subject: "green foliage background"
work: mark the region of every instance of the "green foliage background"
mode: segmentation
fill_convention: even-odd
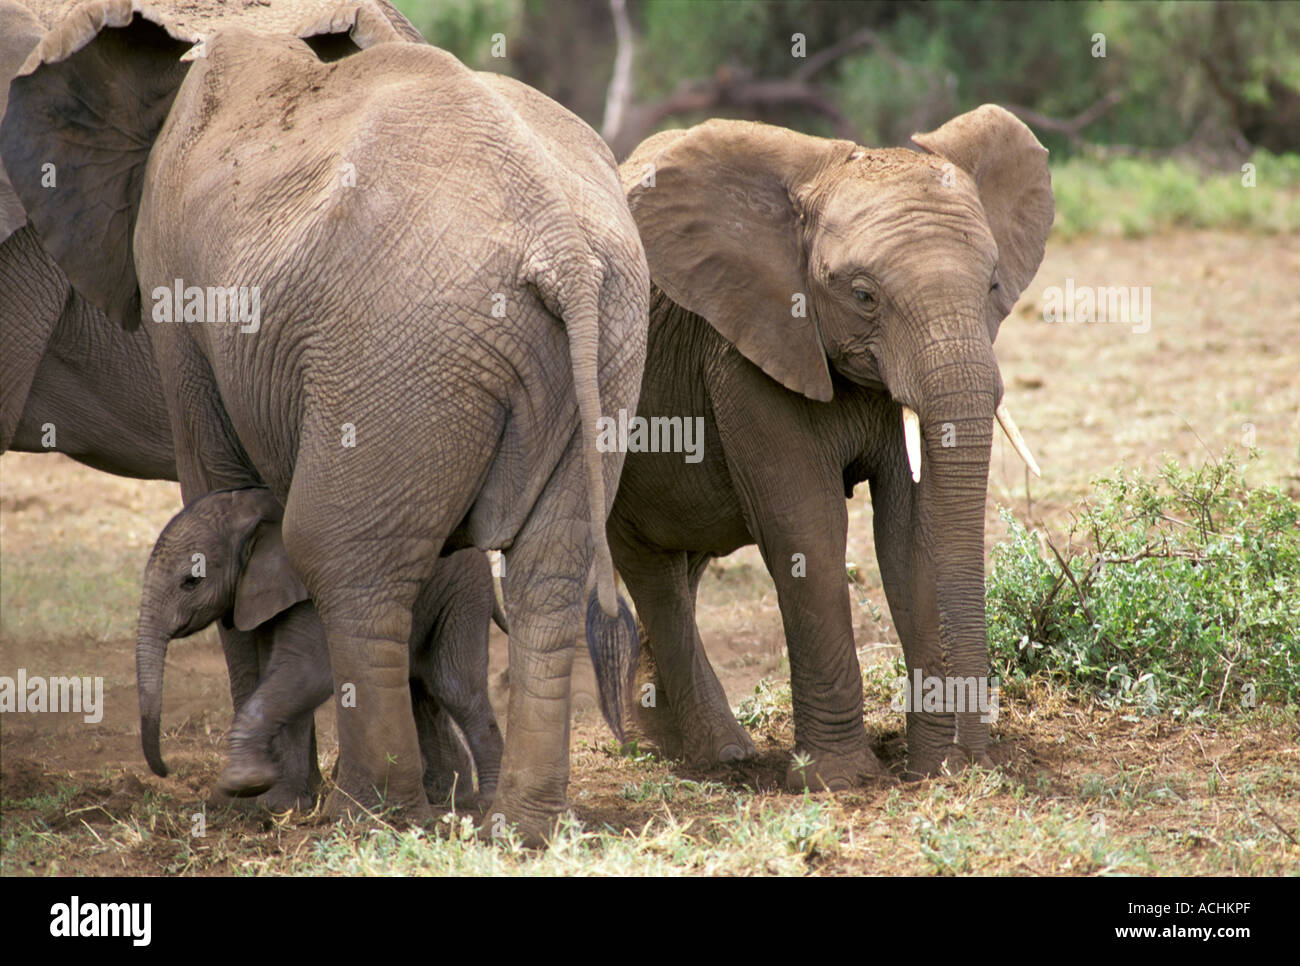
[[[1070,118],[1113,92],[1120,101],[1086,130],[1087,142],[1162,150],[1251,124],[1251,110],[1269,113],[1284,130],[1291,117],[1288,98],[1300,90],[1300,4],[1283,2],[1195,3],[1155,2],[1068,3],[888,0],[870,3],[817,0],[627,0],[636,40],[634,87],[640,102],[666,97],[683,83],[730,71],[763,78],[787,78],[800,64],[791,54],[793,34],[805,35],[809,57],[865,27],[875,31],[879,43],[838,59],[816,78],[869,144],[902,144],[914,130],[932,128],[955,114],[986,102],[1020,106],[1056,118]],[[473,66],[509,72],[538,87],[599,127],[614,54],[614,30],[607,0],[395,0],[431,42],[448,49]],[[791,111],[770,119],[816,133],[826,125],[823,117]],[[1041,132],[1044,143],[1059,157],[1079,150],[1059,133]],[[500,32],[508,38],[507,58],[490,57],[491,35]],[[1251,142],[1278,151],[1261,130]],[[1105,57],[1097,56],[1097,34],[1105,37]]]

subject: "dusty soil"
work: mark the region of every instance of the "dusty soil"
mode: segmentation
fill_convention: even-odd
[[[1198,462],[1230,445],[1260,449],[1249,475],[1300,492],[1300,239],[1188,233],[1145,240],[1091,240],[1050,244],[1044,265],[996,342],[1010,407],[1045,473],[1029,486],[1022,464],[1001,437],[995,442],[990,482],[988,545],[1003,535],[996,503],[1032,520],[1059,523],[1093,477],[1117,465],[1154,467],[1167,455]],[[0,458],[0,674],[87,674],[104,678],[104,718],[90,725],[74,714],[5,714],[0,721],[0,835],[42,826],[55,836],[93,835],[103,822],[185,822],[184,815],[141,807],[161,797],[198,804],[216,783],[231,709],[224,665],[213,630],[171,647],[165,689],[163,749],[174,775],[156,779],[142,761],[134,684],[133,631],[140,573],[156,533],[180,504],[175,485],[114,479],[57,456],[9,455]],[[1138,771],[1151,780],[1204,782],[1219,773],[1283,763],[1294,777],[1298,741],[1293,729],[1250,728],[1227,735],[1070,705],[1054,695],[1014,702],[995,728],[1003,770],[1043,789],[1079,789],[1082,775],[1098,774],[1103,782]],[[773,588],[756,551],[749,548],[715,564],[701,587],[699,621],[709,654],[735,705],[765,677],[780,681],[786,675],[780,617]],[[621,794],[633,765],[613,751],[594,705],[589,667],[576,677],[571,800],[579,818],[618,829],[639,829],[663,804],[630,802]],[[1151,287],[1151,323],[1143,334],[1130,324],[1050,324],[1042,321],[1043,291],[1070,279],[1077,285]],[[851,500],[848,556],[864,573],[854,628],[864,661],[897,652],[876,569],[865,486]],[[20,869],[6,859],[5,872],[172,874],[191,868],[162,844],[156,849],[60,848]],[[876,845],[859,853],[843,853],[829,872],[892,871],[880,850],[890,841],[888,792],[868,788],[836,799],[845,823]],[[776,790],[793,739],[786,722],[755,735],[762,756],[744,768],[706,775],[667,765],[679,778],[704,778],[782,799]],[[1184,801],[1147,801],[1135,821],[1162,830],[1150,848],[1183,848],[1198,821]],[[318,831],[310,822],[273,830],[268,818],[228,817],[239,835],[273,834],[279,854],[299,849]],[[903,755],[901,716],[869,706],[867,723],[883,760],[897,770]],[[337,750],[329,711],[317,714],[325,767]],[[205,874],[249,870],[234,853],[205,864]],[[506,638],[493,628],[492,679],[506,664]],[[968,871],[1045,872],[1061,868],[1005,867],[993,857]],[[1290,779],[1291,815],[1271,816],[1274,825],[1296,828],[1295,779]],[[493,688],[504,724],[504,690]]]

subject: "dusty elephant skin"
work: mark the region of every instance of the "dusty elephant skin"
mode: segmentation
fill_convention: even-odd
[[[104,472],[144,479],[178,480],[170,425],[147,331],[124,331],[74,290],[52,257],[42,246],[4,172],[0,168],[0,452],[59,452]],[[7,100],[9,81],[46,32],[59,4],[35,3],[32,8],[0,0],[0,101]],[[314,729],[281,732],[274,741],[279,759],[297,763],[278,784],[256,800],[257,805],[279,808],[309,800],[309,788],[320,780],[315,754]],[[219,631],[229,667],[233,704],[238,709],[256,684],[260,655],[265,659],[275,643],[261,632],[247,634],[222,626]]]
[[[608,530],[613,556],[643,619],[677,732],[672,751],[706,765],[752,756],[754,744],[733,716],[703,650],[694,617],[695,591],[708,559],[757,542],[777,586],[790,660],[797,750],[814,760],[807,769],[789,768],[788,785],[845,787],[882,772],[863,731],[861,682],[844,571],[848,496],[861,480],[871,485],[878,564],[910,673],[967,680],[989,674],[984,607],[983,520],[994,411],[1016,441],[991,345],[997,329],[1038,267],[1054,214],[1046,152],[1020,120],[987,104],[913,140],[927,152],[868,149],[751,122],[715,121],[650,137],[620,168],[653,276],[651,323],[639,415],[705,419],[704,459],[693,465],[674,453],[629,453]],[[933,774],[945,764],[986,761],[989,730],[977,707],[908,712],[908,773]]]
[[[245,632],[274,625],[275,646],[255,691],[236,716],[230,739],[235,761],[222,777],[221,790],[237,796],[262,794],[284,780],[283,767],[298,767],[296,760],[280,764],[273,753],[271,740],[283,730],[309,727],[312,712],[334,692],[324,631],[306,590],[289,561],[280,535],[281,508],[269,491],[261,487],[211,493],[189,505],[170,521],[156,543],[144,575],[137,648],[142,740],[146,758],[157,775],[168,774],[159,749],[164,658],[169,640],[197,632],[219,618]],[[468,739],[483,799],[490,801],[499,775],[502,741],[487,695],[488,624],[493,608],[492,577],[483,553],[464,549],[440,561],[433,579],[421,591],[413,611],[410,688],[424,766],[425,791],[432,803],[443,804],[454,790],[458,807],[476,804],[472,770],[448,721],[455,721]]]
[[[114,0],[61,23],[76,36],[48,36],[11,88],[0,153],[32,223],[73,284],[116,321],[146,319],[172,421],[183,498],[264,482],[284,507],[283,541],[325,624],[333,681],[355,686],[356,707],[339,709],[340,765],[331,811],[358,811],[383,802],[420,821],[430,818],[407,680],[412,605],[442,553],[469,546],[504,549],[514,675],[500,782],[489,821],[517,823],[526,841],[541,842],[565,802],[568,771],[568,677],[586,606],[588,643],[606,689],[622,687],[637,643],[626,605],[618,600],[603,526],[623,457],[596,451],[595,426],[600,412],[635,408],[644,356],[649,276],[611,155],[595,133],[553,102],[507,78],[472,73],[447,53],[414,44],[381,43],[329,63],[301,40],[224,29],[206,37],[202,56],[180,63],[191,43]],[[179,280],[182,290],[255,292],[260,311],[252,324],[153,322]],[[101,195],[78,197],[76,170],[115,156],[117,177],[94,181]],[[39,166],[50,158],[69,174],[67,191],[41,192]]]
[[[50,254],[44,249],[5,173],[0,167],[0,452],[59,452],[95,468],[121,476],[177,481],[171,426],[147,330],[126,331],[74,290]],[[153,5],[155,11],[180,10],[191,28],[211,26],[210,19],[248,21],[260,30],[295,30],[318,48],[338,56],[372,39],[423,42],[418,33],[386,0],[365,0],[347,7],[329,0],[269,0],[253,9],[233,6],[198,9],[164,1]],[[308,719],[282,731],[274,739],[276,759],[287,764],[278,782],[254,803],[275,810],[309,805],[320,782],[313,723]],[[0,115],[4,107],[10,81],[59,15],[63,0],[37,0],[24,4],[0,0]],[[224,624],[218,628],[230,674],[232,700],[237,711],[249,697],[275,646],[275,631],[259,629],[247,634]],[[441,735],[451,729],[444,713],[434,722]],[[434,784],[450,786],[450,772],[444,772]],[[453,735],[446,748],[460,748]],[[361,36],[354,38],[360,20]]]

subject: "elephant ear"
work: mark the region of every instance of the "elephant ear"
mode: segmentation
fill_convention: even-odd
[[[987,104],[952,119],[933,132],[912,135],[913,142],[930,153],[946,158],[968,173],[975,183],[999,252],[997,279],[999,286],[993,301],[990,335],[994,337],[1002,320],[1006,317],[1040,265],[1054,217],[1054,201],[1048,165],[1048,153],[1025,124],[1009,112],[996,105]]]
[[[291,563],[284,545],[280,523],[265,521],[256,526],[245,545],[246,560],[240,572],[236,585],[233,618],[234,626],[242,631],[251,631],[298,603],[310,599],[310,595]]]
[[[238,26],[263,34],[290,34],[309,39],[322,59],[333,59],[378,43],[420,38],[417,31],[386,4],[374,0],[291,3],[284,0],[213,5],[135,0],[87,0],[72,7],[31,52],[12,83],[0,137],[0,156],[18,197],[43,244],[83,296],[129,330],[139,325],[141,300],[134,266],[133,234],[148,158],[190,64],[181,60],[202,56],[201,41],[224,27]]]
[[[802,213],[799,200],[824,169],[847,160],[857,147],[850,142],[818,138],[755,122],[713,120],[683,131],[664,132],[644,141],[620,167],[625,192],[644,245],[653,282],[674,302],[706,319],[739,352],[786,388],[818,401],[830,401],[833,393],[827,362],[809,296],[801,235]]]
[[[39,43],[45,31],[43,24],[24,6],[12,0],[0,0],[0,118],[5,114],[10,83],[31,52]],[[0,243],[25,224],[27,215],[4,169],[0,165]]]

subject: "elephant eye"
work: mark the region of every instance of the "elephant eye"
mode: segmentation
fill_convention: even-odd
[[[875,300],[875,295],[868,289],[858,287],[853,289],[853,296],[860,302],[869,305],[874,304]]]
[[[186,575],[181,582],[181,587],[186,590],[191,590],[198,586],[199,578],[195,576],[191,573]]]

